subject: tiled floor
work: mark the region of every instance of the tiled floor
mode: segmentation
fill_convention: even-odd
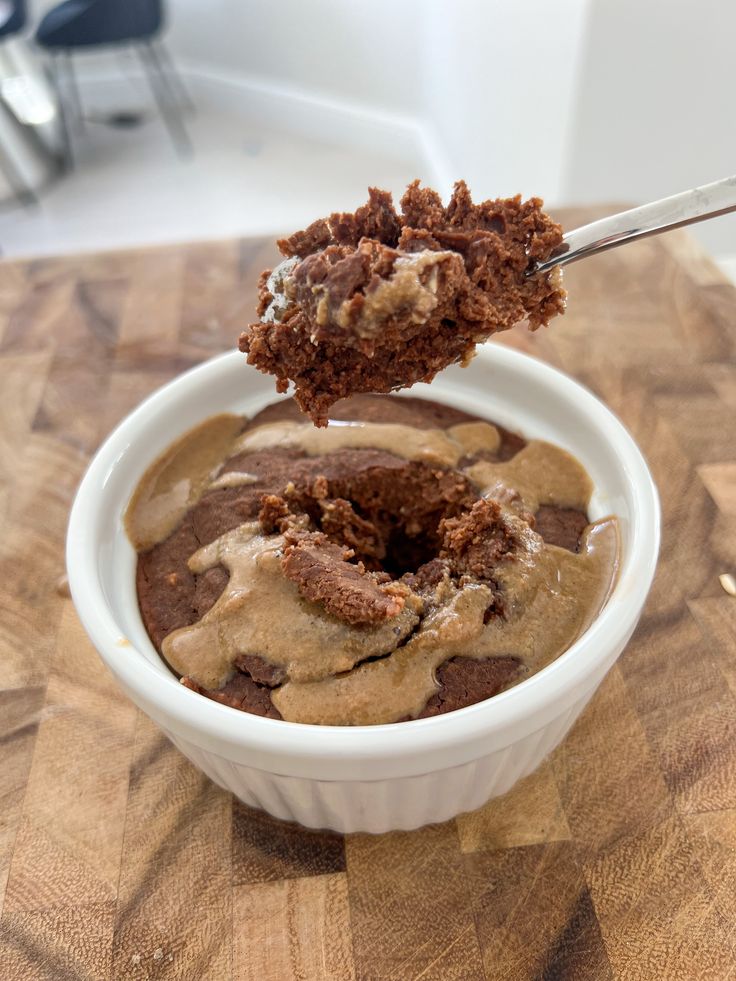
[[[334,144],[309,140],[248,122],[248,118],[202,109],[188,124],[195,150],[193,159],[178,160],[159,118],[151,113],[139,128],[114,129],[100,123],[89,123],[75,141],[77,167],[42,193],[40,208],[4,207],[0,212],[0,249],[5,256],[26,256],[144,244],[283,232],[295,229],[332,210],[350,209],[365,200],[367,186],[374,183],[397,192],[418,174],[416,162],[347,148],[336,139]]]

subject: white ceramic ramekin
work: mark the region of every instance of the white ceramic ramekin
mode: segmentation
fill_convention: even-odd
[[[347,832],[410,829],[451,818],[509,790],[516,781],[533,771],[563,738],[625,646],[636,625],[653,577],[659,545],[659,510],[656,490],[642,456],[624,427],[590,392],[549,366],[501,345],[486,345],[467,369],[451,367],[430,386],[416,385],[411,394],[451,403],[534,437],[548,439],[572,451],[587,468],[597,488],[590,508],[594,518],[613,513],[619,517],[623,557],[618,583],[604,610],[587,632],[565,654],[536,675],[492,699],[446,715],[394,725],[367,727],[320,727],[259,718],[210,701],[182,687],[158,657],[141,623],[134,588],[135,554],[123,531],[122,514],[141,473],[177,436],[209,415],[225,411],[253,413],[275,398],[272,380],[248,367],[238,352],[224,354],[182,375],[150,397],[113,432],[92,461],[73,504],[68,533],[67,562],[72,595],[83,624],[101,656],[128,695],[195,765],[246,803],[307,826]]]

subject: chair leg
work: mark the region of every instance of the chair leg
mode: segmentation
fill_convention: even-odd
[[[157,57],[160,69],[167,77],[170,87],[176,94],[177,101],[182,111],[192,114],[196,112],[196,107],[186,87],[183,82],[167,49],[162,42],[158,41],[155,45],[152,45],[154,53]]]
[[[148,79],[151,90],[173,144],[178,154],[183,157],[191,156],[194,150],[182,120],[176,94],[166,76],[158,59],[152,44],[148,42],[139,47],[139,55]]]
[[[79,133],[84,130],[84,113],[81,98],[74,67],[73,54],[71,50],[66,50],[65,69],[68,82],[68,88],[70,95],[70,103],[73,113],[75,127]]]
[[[34,191],[23,183],[20,178],[14,164],[6,154],[0,150],[0,170],[4,175],[12,191],[14,197],[25,207],[29,208],[38,206],[40,202]]]
[[[4,175],[15,198],[26,207],[39,206],[39,200],[34,190],[27,185],[18,171],[15,163],[0,142],[0,170]],[[3,103],[1,107],[3,113],[8,111]]]
[[[69,124],[69,112],[67,107],[63,81],[62,77],[61,54],[53,53],[51,57],[51,68],[54,88],[56,93],[61,127],[62,147],[62,162],[65,169],[69,170],[73,169],[74,161]]]

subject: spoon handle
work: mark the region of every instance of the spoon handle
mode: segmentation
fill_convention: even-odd
[[[721,180],[685,191],[681,193],[610,216],[571,231],[564,235],[563,242],[547,260],[538,264],[529,271],[532,275],[588,257],[634,240],[721,215],[736,211],[736,175]]]

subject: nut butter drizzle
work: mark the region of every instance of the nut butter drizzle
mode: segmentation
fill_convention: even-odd
[[[484,615],[491,597],[489,588],[480,584],[469,584],[459,591],[448,587],[449,602],[434,609],[423,619],[422,628],[388,658],[363,664],[348,673],[305,684],[290,680],[272,694],[273,702],[286,720],[336,725],[384,723],[419,714],[436,690],[435,669],[454,655],[477,659],[495,656],[514,656],[523,663],[525,676],[536,672],[564,652],[586,629],[605,602],[614,580],[617,538],[614,520],[590,525],[578,555],[554,546],[544,546],[538,556],[527,604],[508,620],[496,618],[484,625]]]
[[[568,452],[550,443],[535,440],[529,442],[512,459],[501,463],[482,460],[466,468],[464,472],[480,489],[483,496],[497,497],[510,488],[518,493],[527,509],[534,514],[541,505],[555,505],[559,507],[586,510],[593,490],[592,481],[580,463]]]
[[[221,414],[207,420],[184,435],[167,449],[147,470],[137,486],[126,510],[124,521],[128,537],[137,551],[144,551],[167,538],[174,530],[189,509],[194,506],[208,487],[212,474],[229,454],[229,449],[244,423],[243,418],[232,414]]]
[[[365,299],[356,322],[352,323],[347,310],[349,304],[343,303],[337,313],[336,322],[345,329],[352,327],[361,338],[375,337],[385,326],[386,320],[399,312],[410,314],[411,321],[416,324],[424,324],[438,305],[437,293],[440,264],[447,261],[462,264],[462,260],[457,253],[446,251],[421,250],[420,252],[397,255],[393,271],[387,279],[380,280],[376,286],[365,293]],[[325,298],[325,309],[321,323],[327,323]],[[318,321],[321,312],[318,307]]]
[[[494,452],[499,447],[500,437],[495,426],[481,421],[460,424],[446,429],[417,429],[407,425],[388,423],[346,422],[332,420],[326,429],[317,429],[310,423],[283,421],[268,423],[243,433],[234,443],[231,455],[270,449],[298,449],[311,456],[320,455],[342,449],[370,448],[384,450],[408,460],[416,460],[453,468],[462,457],[482,449]]]
[[[285,668],[289,677],[300,682],[314,680],[349,670],[364,658],[388,653],[409,634],[419,621],[422,604],[414,594],[408,594],[404,607],[398,615],[375,626],[366,626],[358,630],[324,612],[319,606],[302,599],[295,584],[282,575],[281,558],[284,541],[281,535],[262,536],[258,522],[247,522],[195,552],[188,562],[192,572],[200,574],[217,565],[225,565],[230,575],[228,583],[215,604],[200,621],[171,633],[163,640],[162,651],[165,659],[180,674],[190,676],[207,688],[219,688],[232,673],[233,662],[239,654],[256,653],[272,664]]]
[[[352,320],[349,302],[343,302],[335,313],[335,322],[344,329],[352,328],[362,338],[372,338],[383,329],[386,319],[399,311],[410,313],[414,323],[423,325],[437,306],[439,266],[446,261],[463,263],[457,252],[445,250],[437,251],[426,249],[409,253],[397,251],[393,270],[387,278],[380,280],[374,288],[367,290],[357,320]],[[296,304],[296,286],[293,273],[301,260],[296,255],[281,262],[271,273],[266,284],[272,298],[261,319],[265,322],[280,322],[286,312]],[[316,320],[321,326],[329,321],[329,295],[322,285],[316,283],[311,285],[312,292],[318,299]]]
[[[263,536],[257,522],[247,522],[197,551],[188,561],[192,572],[201,573],[219,564],[226,566],[230,578],[218,601],[200,621],[167,635],[161,650],[173,669],[209,688],[219,688],[231,674],[236,656],[253,653],[284,669],[287,681],[272,692],[272,700],[285,720],[324,724],[379,724],[417,715],[436,690],[435,669],[449,657],[513,656],[523,663],[526,675],[537,671],[567,649],[599,613],[615,581],[618,557],[618,534],[615,518],[589,525],[578,554],[545,543],[530,531],[533,561],[510,561],[502,572],[509,615],[483,622],[491,597],[488,586],[472,582],[459,589],[444,580],[428,605],[412,593],[401,613],[382,624],[355,629],[304,599],[281,571],[282,536]],[[312,456],[347,448],[384,449],[403,458],[449,467],[482,450],[496,452],[501,439],[495,427],[483,421],[465,423],[443,430],[382,423],[333,423],[317,432],[311,424],[286,421],[265,424],[242,433],[242,418],[221,414],[189,432],[147,470],[126,511],[126,530],[137,549],[143,550],[166,538],[189,508],[209,489],[252,482],[248,473],[217,474],[229,457],[266,449],[293,448]],[[531,441],[508,462],[479,461],[463,470],[485,495],[520,501],[532,513],[543,503],[586,509],[593,486],[581,463],[562,449],[541,441]],[[388,653],[390,657],[359,663]]]

